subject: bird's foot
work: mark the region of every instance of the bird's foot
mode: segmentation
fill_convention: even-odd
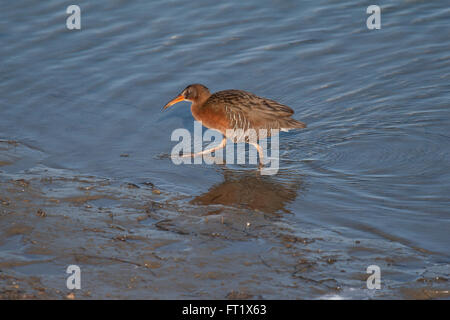
[[[189,153],[177,156],[177,157],[184,158],[188,158],[192,157],[192,158],[200,156],[206,153],[202,152],[198,152],[200,153]]]
[[[185,154],[179,155],[180,154],[172,155],[171,154],[170,158],[186,158],[191,157],[194,155],[190,153],[189,154]]]
[[[184,158],[195,157],[195,154],[189,153],[188,154],[184,154],[178,157]]]

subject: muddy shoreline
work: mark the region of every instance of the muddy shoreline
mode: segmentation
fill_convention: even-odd
[[[366,299],[377,298],[434,299],[449,298],[447,269],[445,264],[438,266],[426,262],[431,253],[416,251],[394,242],[382,242],[367,238],[350,239],[340,238],[337,230],[324,230],[305,223],[300,231],[289,225],[291,213],[286,207],[302,184],[296,183],[280,189],[270,197],[261,190],[271,190],[271,178],[259,177],[252,172],[238,174],[225,169],[223,182],[213,186],[206,193],[193,197],[160,189],[150,181],[123,181],[77,174],[72,171],[39,166],[20,172],[8,172],[11,165],[21,159],[20,142],[0,142],[3,158],[0,173],[0,299],[313,299],[346,298]],[[366,289],[366,261],[375,261],[385,270],[382,290],[373,291]],[[66,267],[73,264],[80,266],[82,274],[82,290],[68,290],[66,286]],[[406,265],[417,265],[417,273],[402,267]]]

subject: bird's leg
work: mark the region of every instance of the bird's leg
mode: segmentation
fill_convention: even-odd
[[[195,154],[190,153],[185,155],[180,156],[182,157],[194,157],[199,156],[204,154],[208,154],[221,149],[225,147],[226,145],[226,140],[228,140],[224,137],[221,143],[217,146],[210,149],[204,150],[200,152],[195,153]]]
[[[257,149],[259,156],[259,168],[260,170],[263,166],[264,168],[264,154],[263,150],[259,144],[257,143],[249,143],[252,145]]]

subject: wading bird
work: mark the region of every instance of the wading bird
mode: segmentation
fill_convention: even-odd
[[[187,101],[192,102],[191,109],[192,114],[196,121],[200,121],[205,127],[216,130],[222,133],[224,137],[222,141],[218,146],[193,154],[182,155],[185,157],[193,157],[213,152],[225,147],[228,138],[235,143],[244,142],[251,144],[257,149],[259,155],[260,165],[263,165],[263,149],[258,145],[258,140],[254,141],[245,132],[252,130],[257,133],[257,139],[262,138],[259,132],[266,132],[267,137],[271,135],[271,129],[285,131],[292,129],[306,128],[306,124],[297,120],[291,118],[294,112],[290,107],[281,104],[275,101],[257,96],[249,92],[238,90],[227,90],[221,91],[211,94],[208,88],[200,84],[193,84],[188,86],[176,97],[164,106],[164,110],[177,103],[183,101]],[[244,134],[235,134],[236,130]]]

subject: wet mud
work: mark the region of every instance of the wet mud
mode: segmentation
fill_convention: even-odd
[[[5,299],[282,299],[396,298],[417,299],[445,299],[450,297],[447,266],[426,262],[433,253],[408,247],[397,241],[368,238],[351,239],[340,236],[339,230],[326,229],[305,223],[300,228],[290,225],[291,213],[287,205],[302,194],[302,178],[297,176],[291,184],[280,185],[273,177],[263,177],[252,171],[237,171],[219,167],[224,179],[202,194],[191,196],[164,189],[149,181],[124,181],[85,175],[79,175],[70,170],[49,168],[40,166],[20,172],[8,173],[8,167],[27,158],[27,147],[17,142],[1,141],[2,154],[0,172],[0,298]],[[368,261],[376,262],[383,271],[383,290],[369,290],[366,285]],[[81,268],[81,290],[69,290],[66,286],[66,267],[76,264]]]

